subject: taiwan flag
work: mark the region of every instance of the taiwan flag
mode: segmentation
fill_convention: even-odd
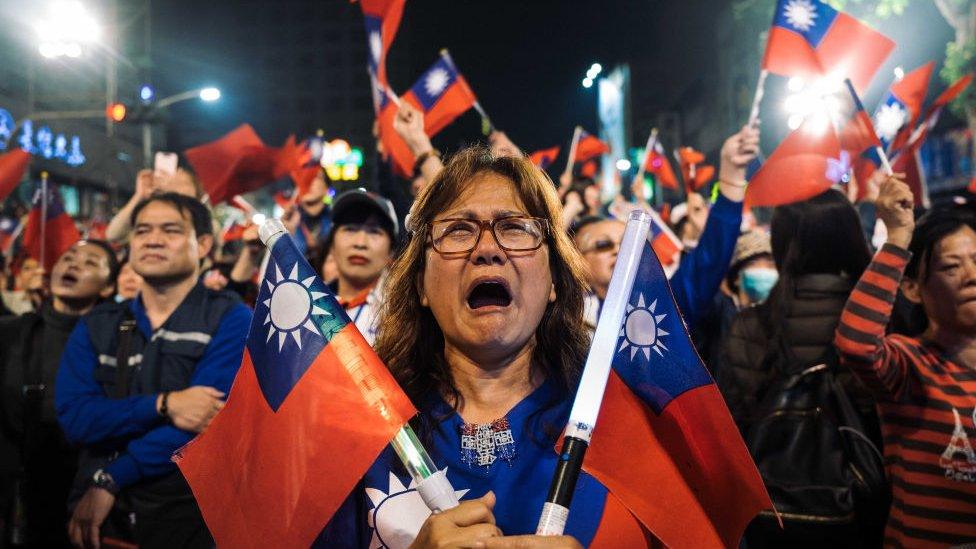
[[[715,170],[713,166],[703,164],[705,160],[704,154],[691,147],[682,147],[678,152],[679,161],[686,187],[691,191],[696,191],[702,188],[706,184],[711,181],[715,174]]]
[[[907,74],[900,80],[892,84],[874,113],[874,124],[879,137],[886,152],[891,153],[903,147],[907,141],[913,127],[918,121],[934,67],[934,62],[930,62]]]
[[[433,137],[458,117],[474,106],[477,100],[468,84],[447,55],[442,52],[441,56],[417,81],[402,98],[408,101],[424,113],[424,127],[426,135]]]
[[[584,162],[600,155],[605,154],[610,152],[610,146],[605,142],[581,129],[579,139],[575,153],[574,162]]]
[[[653,249],[660,263],[665,266],[671,266],[676,262],[678,254],[683,250],[683,245],[680,240],[671,230],[656,212],[652,210],[650,212],[652,219],[649,238]]]
[[[546,149],[540,150],[530,154],[529,157],[530,161],[541,169],[546,170],[556,159],[560,151],[560,146],[555,146]]]
[[[22,223],[18,218],[4,216],[0,218],[0,254],[8,255],[17,237],[20,233],[22,228]]]
[[[650,244],[642,254],[626,313],[616,342],[611,371],[597,422],[582,468],[600,481],[666,547],[738,547],[744,528],[760,510],[773,509],[760,476],[723,399],[692,344],[662,268]]]
[[[656,141],[652,150],[647,153],[644,168],[646,173],[653,174],[659,184],[670,189],[677,189],[679,185],[675,172],[673,170],[661,144]]]
[[[55,185],[38,183],[36,188],[24,233],[23,245],[29,256],[42,262],[44,268],[48,274],[59,257],[81,238],[80,234],[72,218],[66,212],[59,191]],[[43,190],[46,186],[46,196]]]
[[[869,151],[874,151],[882,145],[877,135],[872,122],[854,88],[852,83],[849,79],[845,81],[846,93],[840,93],[839,120],[837,126],[838,136],[841,149],[856,157],[862,156]]]
[[[0,200],[6,199],[19,185],[30,162],[30,154],[19,147],[14,149],[0,156]]]
[[[773,206],[806,200],[827,190],[833,185],[839,183],[850,170],[852,162],[849,153],[841,150],[837,133],[829,124],[821,125],[812,116],[798,128],[790,133],[766,160],[750,182],[746,192],[746,203],[750,206]]]
[[[839,79],[850,78],[857,89],[864,90],[895,46],[894,42],[851,16],[836,10],[820,0],[778,0],[762,63],[762,69],[784,76],[798,76],[810,79],[829,77]]]
[[[248,123],[242,125],[215,141],[185,150],[185,155],[210,198],[211,203],[216,205],[237,195],[253,191],[284,177],[301,166],[304,149],[290,136],[281,148],[267,147]]]
[[[367,39],[368,69],[373,90],[374,108],[376,112],[380,113],[379,97],[384,95],[389,87],[386,68],[386,58],[390,47],[396,35],[402,16],[405,0],[360,0],[360,5],[363,12]]]
[[[396,433],[416,411],[332,294],[305,260],[289,236],[284,235],[271,247],[270,260],[260,290],[240,369],[233,384],[225,406],[205,430],[173,457],[191,488],[211,533],[219,547],[308,547]]]

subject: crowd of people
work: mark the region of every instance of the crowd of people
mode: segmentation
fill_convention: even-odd
[[[748,166],[759,152],[759,131],[747,126],[724,141],[714,199],[691,191],[666,217],[683,248],[668,272],[679,309],[751,452],[778,512],[761,513],[745,532],[744,546],[946,546],[976,542],[976,214],[968,205],[922,212],[899,176],[872,176],[863,201],[855,205],[841,188],[773,209],[768,226],[743,213]],[[423,115],[404,102],[393,125],[417,159],[412,181],[389,180],[374,188],[402,185],[416,196],[408,212],[374,191],[350,189],[327,201],[331,183],[322,171],[282,218],[299,248],[419,410],[414,426],[440,468],[447,468],[456,487],[470,490],[458,507],[438,514],[381,512],[377,493],[408,485],[390,448],[383,453],[323,531],[318,542],[335,547],[650,546],[660,543],[598,480],[582,472],[565,537],[531,537],[557,458],[553,446],[566,419],[613,271],[625,226],[619,212],[656,209],[637,192],[606,198],[593,180],[565,175],[552,182],[503,132],[443,159],[424,132]],[[140,171],[132,198],[110,220],[106,240],[81,239],[60,256],[49,273],[26,253],[9,258],[4,267],[0,324],[0,514],[4,546],[75,546],[206,547],[214,544],[191,492],[170,457],[220,413],[242,359],[266,254],[256,225],[248,225],[238,242],[220,242],[220,232],[193,173],[181,168],[174,176]],[[487,454],[459,451],[485,432],[497,442]],[[887,231],[884,244],[874,250],[868,238],[880,222]]]

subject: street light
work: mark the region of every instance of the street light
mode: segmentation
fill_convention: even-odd
[[[205,102],[213,102],[220,99],[221,93],[219,89],[215,87],[207,87],[187,91],[164,98],[155,103],[152,107],[157,110],[161,110],[177,103],[198,98]],[[152,138],[151,125],[147,120],[143,125],[142,131],[143,135],[143,149],[144,161],[148,164],[152,151]]]
[[[35,23],[35,28],[40,42],[38,48],[41,55],[46,58],[54,58],[64,56],[74,58],[80,57],[83,52],[83,46],[97,42],[101,34],[100,27],[95,19],[79,1],[60,1],[49,4],[46,18]]]
[[[214,87],[208,87],[200,90],[199,95],[200,99],[206,102],[210,102],[215,101],[220,99],[221,93],[219,89]]]

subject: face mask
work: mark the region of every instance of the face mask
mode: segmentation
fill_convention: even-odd
[[[743,290],[753,302],[760,302],[765,300],[778,279],[778,273],[775,269],[767,268],[752,268],[744,269],[740,274],[740,284]]]

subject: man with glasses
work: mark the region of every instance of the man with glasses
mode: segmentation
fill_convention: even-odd
[[[588,267],[588,280],[591,290],[587,295],[584,304],[584,319],[588,326],[595,329],[601,305],[606,296],[619,248],[625,229],[625,224],[619,220],[597,216],[588,216],[579,220],[574,228],[574,240],[577,247],[581,252]]]

